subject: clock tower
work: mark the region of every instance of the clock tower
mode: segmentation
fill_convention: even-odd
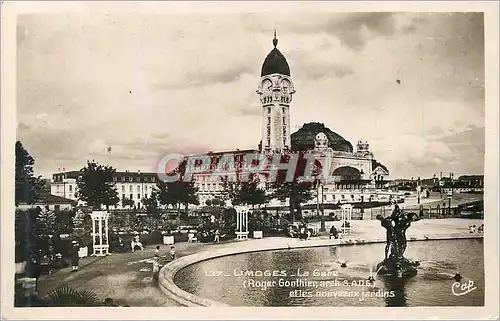
[[[291,150],[290,115],[289,108],[292,100],[292,96],[295,92],[292,80],[289,66],[285,58],[277,48],[278,40],[276,37],[276,31],[274,35],[273,43],[274,47],[271,52],[267,55],[262,67],[260,83],[257,92],[259,94],[262,107],[262,131],[261,152],[281,152]]]

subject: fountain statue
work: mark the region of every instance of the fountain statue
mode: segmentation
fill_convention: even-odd
[[[404,257],[404,253],[407,247],[406,230],[410,227],[411,223],[420,219],[418,215],[414,213],[405,213],[399,209],[398,205],[396,203],[393,213],[388,217],[384,217],[378,214],[377,219],[381,221],[381,226],[386,229],[386,239],[385,256],[384,260],[377,265],[377,270],[380,274],[385,275],[401,277],[410,277],[417,274],[417,270],[418,262],[412,262]]]

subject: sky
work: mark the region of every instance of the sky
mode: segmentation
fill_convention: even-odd
[[[273,28],[277,30],[278,48],[287,59],[296,91],[290,109],[292,133],[308,122],[321,122],[354,144],[360,139],[368,141],[376,159],[388,167],[392,178],[456,174],[483,174],[485,141],[484,34],[482,13],[292,13],[240,12],[228,14],[150,14],[146,13],[96,14],[71,13],[22,15],[18,17],[17,40],[17,137],[34,158],[36,174],[49,177],[59,169],[80,170],[89,159],[113,166],[119,171],[130,170],[154,171],[160,158],[169,153],[194,153],[256,148],[261,138],[261,109],[257,90],[262,62],[272,48]]]

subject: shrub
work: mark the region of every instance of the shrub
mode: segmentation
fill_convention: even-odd
[[[95,293],[91,291],[74,289],[67,286],[62,286],[49,291],[46,296],[42,298],[45,306],[52,307],[90,307],[101,306],[101,302]]]

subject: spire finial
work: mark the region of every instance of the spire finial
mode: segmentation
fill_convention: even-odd
[[[278,40],[276,34],[276,29],[274,29],[274,33],[273,44],[276,49],[278,42]]]

